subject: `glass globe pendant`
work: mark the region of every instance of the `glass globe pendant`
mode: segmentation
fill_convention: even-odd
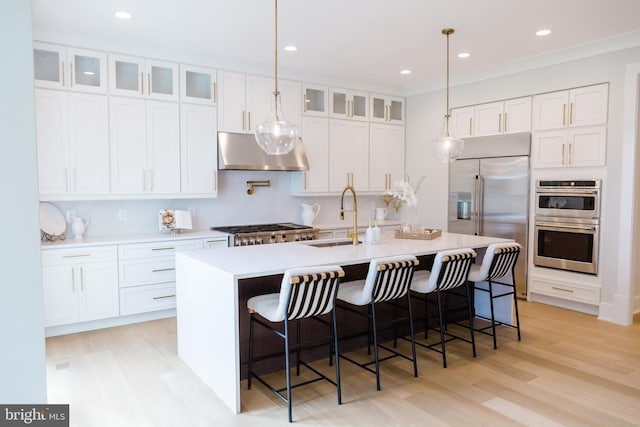
[[[449,130],[449,120],[450,116],[449,103],[449,37],[455,30],[450,28],[446,28],[442,30],[442,34],[447,36],[447,50],[446,73],[446,109],[444,118],[443,129],[439,137],[434,140],[433,143],[434,153],[437,159],[443,162],[453,162],[462,154],[464,147],[464,142],[463,140],[452,135]]]
[[[255,132],[256,141],[263,151],[270,155],[283,155],[291,152],[300,136],[299,127],[294,123],[287,120],[282,112],[281,103],[281,97],[278,88],[278,1],[275,0],[275,87],[271,104],[271,112],[265,121],[257,125]]]

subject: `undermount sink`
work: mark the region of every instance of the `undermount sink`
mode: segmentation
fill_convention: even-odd
[[[354,243],[350,240],[347,240],[343,241],[322,242],[312,243],[307,243],[308,246],[318,247],[320,248],[331,247],[348,245],[352,245]],[[363,242],[359,242],[360,244]]]

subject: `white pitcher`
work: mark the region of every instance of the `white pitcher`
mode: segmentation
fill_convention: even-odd
[[[75,218],[71,226],[71,229],[74,234],[75,239],[82,239],[87,226],[89,225],[90,219],[88,218],[79,217],[75,217]]]
[[[301,216],[303,224],[307,226],[312,226],[314,221],[318,214],[320,210],[320,205],[316,203],[312,205],[303,203],[301,204],[302,208],[302,212]]]

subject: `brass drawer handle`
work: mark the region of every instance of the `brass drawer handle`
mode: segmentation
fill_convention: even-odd
[[[574,290],[562,288],[556,287],[552,287],[553,290],[561,291],[571,293],[575,292],[574,291]]]
[[[152,251],[156,251],[169,250],[173,250],[176,248],[174,247],[162,247],[158,248],[152,248]]]
[[[171,295],[170,295],[154,297],[151,299],[156,300],[170,298],[174,297],[177,295],[173,294]]]
[[[174,268],[165,268],[161,269],[153,269],[152,272],[160,272],[169,271],[173,271],[176,269]]]
[[[77,254],[75,255],[63,255],[63,258],[69,258],[86,257],[91,256],[91,254]]]

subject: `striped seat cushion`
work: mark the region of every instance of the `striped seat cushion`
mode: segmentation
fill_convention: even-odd
[[[448,290],[463,285],[467,280],[471,265],[476,256],[475,250],[468,248],[437,252],[431,272],[421,270],[415,274],[414,279],[411,286],[411,290],[420,293],[427,293],[434,292],[438,287],[442,290]]]
[[[510,273],[517,259],[522,246],[515,242],[508,242],[506,243],[498,243],[489,245],[482,263],[480,266],[474,265],[469,275],[469,281],[476,282],[490,280],[495,280],[503,277]]]

